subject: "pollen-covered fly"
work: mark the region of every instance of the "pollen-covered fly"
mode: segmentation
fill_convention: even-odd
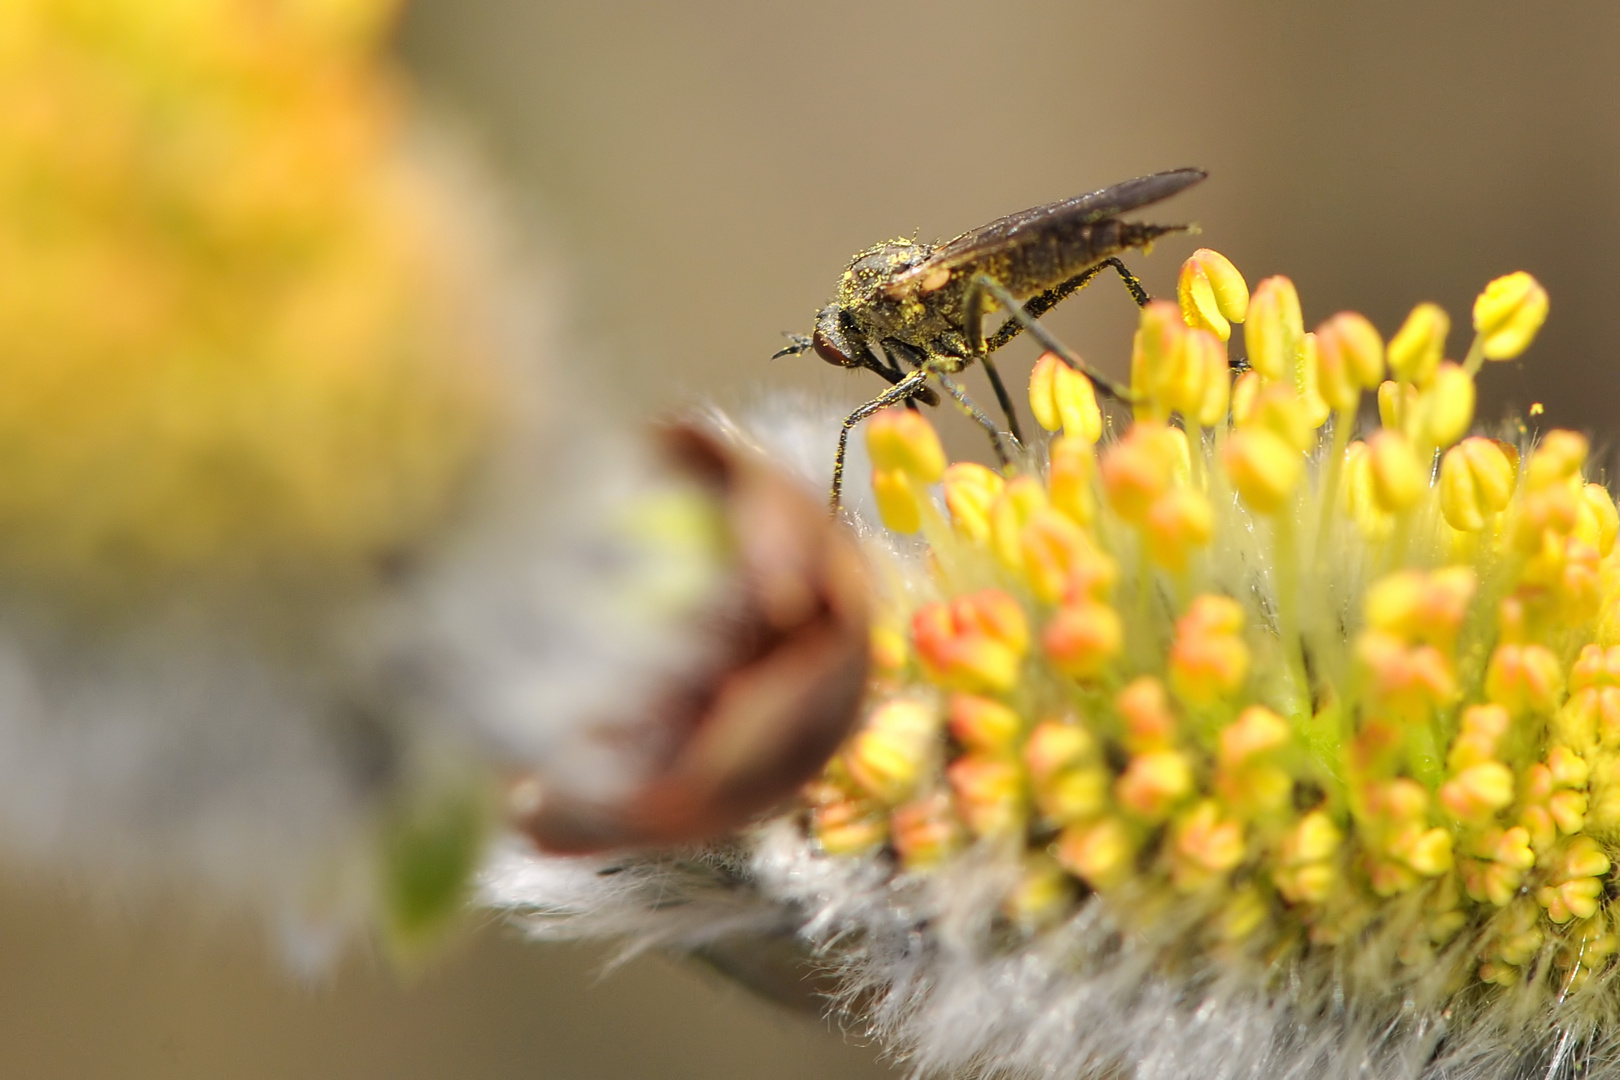
[[[858,252],[840,279],[833,301],[819,312],[813,335],[795,335],[777,357],[811,351],[835,366],[872,369],[892,385],[844,420],[834,464],[831,503],[838,507],[848,437],[854,426],[879,409],[902,402],[939,403],[930,382],[938,385],[988,432],[999,460],[1008,463],[1006,439],[1021,443],[1022,435],[1013,404],[990,356],[1024,329],[1074,368],[1087,374],[1105,394],[1128,400],[1128,392],[1095,373],[1036,320],[1107,267],[1115,269],[1139,306],[1150,301],[1144,287],[1116,256],[1132,248],[1145,248],[1161,236],[1190,228],[1119,221],[1119,215],[1166,198],[1206,178],[1202,170],[1187,168],[1131,179],[1107,188],[1009,215],[935,246],[897,238]],[[983,365],[1006,420],[1006,431],[972,402],[953,376],[975,361]],[[1000,308],[1011,316],[987,338],[982,331],[983,317]]]

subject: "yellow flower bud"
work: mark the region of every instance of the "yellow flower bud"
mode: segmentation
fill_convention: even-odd
[[[1475,385],[1473,377],[1459,364],[1447,361],[1439,365],[1430,383],[1420,394],[1421,440],[1436,447],[1447,447],[1465,435],[1472,423],[1475,401]]]
[[[1439,791],[1440,802],[1456,818],[1478,824],[1487,823],[1495,813],[1511,804],[1514,796],[1514,779],[1511,770],[1499,762],[1489,761],[1470,766],[1442,785]]]
[[[919,413],[903,408],[889,408],[879,412],[867,422],[866,431],[867,446],[874,468],[884,470],[899,470],[922,484],[931,484],[939,481],[945,472],[947,460],[944,450],[932,425]]]
[[[1003,901],[1002,910],[1012,924],[1023,932],[1031,934],[1055,923],[1070,911],[1075,897],[1075,884],[1059,865],[1048,856],[1026,857],[1018,881]]]
[[[1038,360],[1031,374],[1029,393],[1031,407],[1037,421],[1047,431],[1059,430],[1093,444],[1101,437],[1102,417],[1091,382],[1086,376],[1072,368],[1054,353],[1046,352]]]
[[[1182,266],[1177,287],[1180,310],[1187,326],[1211,330],[1222,342],[1229,339],[1231,323],[1243,323],[1249,307],[1249,292],[1242,275],[1224,255],[1206,248],[1197,250]]]
[[[1487,360],[1510,360],[1522,354],[1532,342],[1546,318],[1549,302],[1545,289],[1528,273],[1518,271],[1493,280],[1476,299],[1473,310],[1473,327],[1480,336],[1483,354]]]
[[[882,522],[887,529],[900,534],[914,533],[919,530],[921,523],[921,513],[913,483],[905,472],[899,469],[888,469],[878,468],[873,470],[871,485],[873,494]]]
[[[1461,531],[1476,532],[1484,529],[1490,517],[1504,510],[1512,496],[1515,480],[1515,465],[1496,442],[1477,436],[1465,440],[1447,451],[1442,460],[1439,483],[1440,508],[1448,524]]]
[[[1275,432],[1265,428],[1242,428],[1232,433],[1224,449],[1223,461],[1230,479],[1246,504],[1258,513],[1271,514],[1279,510],[1296,487],[1304,466],[1304,455]]]
[[[1291,380],[1301,356],[1304,332],[1299,300],[1296,289],[1290,279],[1279,275],[1261,281],[1254,292],[1245,329],[1245,339],[1249,361],[1254,370],[1267,380]]]
[[[1366,318],[1356,312],[1340,312],[1317,327],[1317,391],[1331,409],[1342,412],[1356,409],[1362,391],[1375,389],[1384,375],[1384,344],[1378,332]]]
[[[999,474],[980,464],[969,462],[952,464],[944,473],[943,482],[945,501],[957,532],[976,543],[984,543],[990,538],[990,512],[1005,488],[1005,481]]]
[[[1426,385],[1442,358],[1450,326],[1449,315],[1435,303],[1424,302],[1415,307],[1388,345],[1387,360],[1391,372],[1401,381],[1421,386]]]
[[[1409,441],[1397,431],[1381,430],[1373,434],[1367,441],[1368,463],[1373,495],[1380,508],[1389,513],[1398,513],[1414,505],[1426,489],[1427,474]]]
[[[1186,756],[1179,751],[1163,750],[1144,753],[1132,758],[1123,775],[1115,783],[1115,794],[1121,806],[1133,815],[1145,821],[1156,822],[1164,820],[1175,806],[1195,791],[1194,779]]]

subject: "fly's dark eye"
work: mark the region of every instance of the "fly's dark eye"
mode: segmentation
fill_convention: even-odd
[[[818,356],[828,363],[847,368],[859,366],[839,348],[832,341],[828,336],[818,329],[812,336],[812,348]]]

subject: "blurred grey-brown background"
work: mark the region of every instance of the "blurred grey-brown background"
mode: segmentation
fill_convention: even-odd
[[[1003,213],[1162,168],[1199,164],[1212,179],[1151,216],[1202,224],[1200,242],[1226,251],[1251,279],[1282,271],[1297,280],[1310,324],[1343,307],[1360,308],[1388,334],[1416,300],[1437,299],[1454,313],[1453,353],[1464,348],[1470,299],[1489,277],[1521,267],[1541,277],[1553,296],[1547,330],[1522,363],[1494,365],[1482,376],[1481,417],[1543,402],[1548,422],[1611,434],[1620,382],[1611,318],[1620,252],[1620,6],[1595,2],[1358,3],[865,0],[542,3],[537,0],[415,0],[400,34],[400,47],[432,109],[478,149],[562,266],[572,336],[598,387],[645,411],[700,396],[745,404],[761,385],[799,384],[824,397],[855,401],[872,385],[806,358],[766,363],[783,330],[805,330],[852,250],[894,234],[945,237]],[[599,979],[604,953],[526,945],[492,924],[436,965],[407,978],[357,958],[328,985],[299,987],[276,970],[256,932],[222,921],[199,929],[183,914],[86,906],[52,882],[6,882],[0,936],[0,1077],[674,1078],[852,1078],[886,1075],[870,1051],[754,1001],[706,974],[647,958]],[[1053,316],[1057,328],[1102,367],[1122,371],[1133,313],[1113,285],[1090,290]],[[1193,240],[1177,239],[1136,264],[1151,289],[1165,293]]]

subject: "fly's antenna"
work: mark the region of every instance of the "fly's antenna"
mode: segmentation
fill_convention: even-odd
[[[771,355],[772,360],[791,355],[799,355],[809,350],[812,346],[812,340],[810,336],[788,332],[784,332],[784,336],[788,338],[789,344]]]

